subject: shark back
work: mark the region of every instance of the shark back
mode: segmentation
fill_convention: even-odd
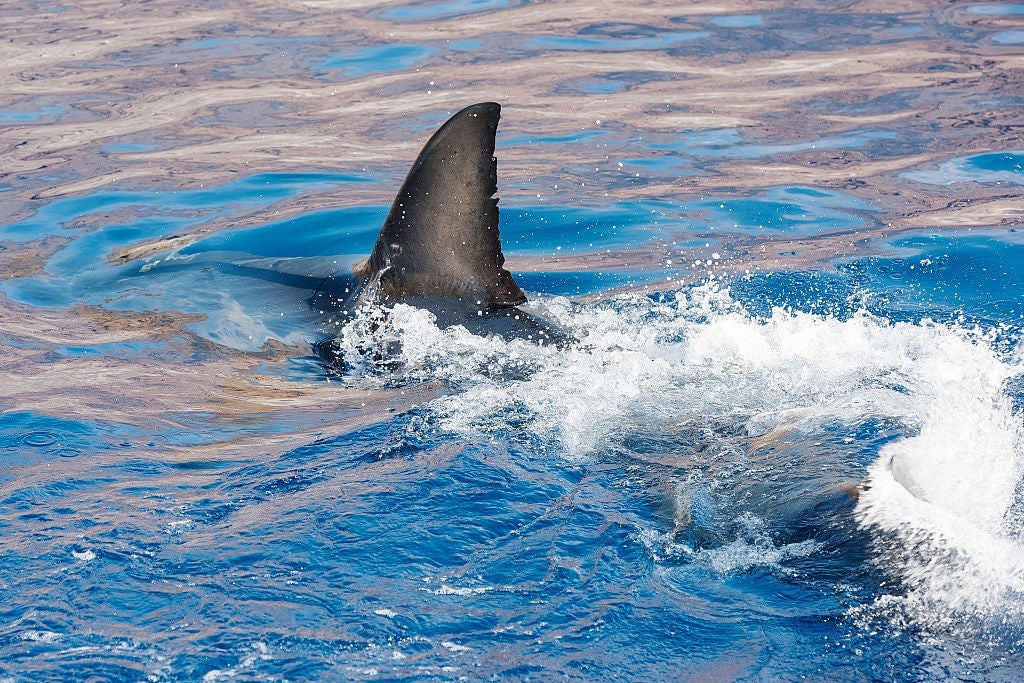
[[[428,141],[410,170],[385,222],[369,259],[356,273],[364,283],[358,302],[393,303],[412,297],[438,297],[462,300],[482,308],[505,308],[525,303],[526,296],[506,269],[499,239],[496,161],[494,156],[495,136],[501,108],[497,103],[479,103],[463,109],[446,122]]]

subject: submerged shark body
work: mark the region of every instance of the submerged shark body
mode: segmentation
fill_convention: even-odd
[[[313,351],[333,370],[345,367],[338,341],[345,325],[363,315],[372,332],[395,304],[405,304],[430,311],[441,329],[459,325],[476,335],[528,339],[543,343],[561,343],[568,338],[520,307],[528,299],[505,266],[498,231],[497,171],[494,150],[501,105],[481,102],[461,110],[440,127],[425,145],[408,174],[381,229],[372,252],[366,260],[342,272],[335,272],[337,262],[327,254],[318,258],[260,257],[240,252],[212,250],[174,251],[131,271],[131,276],[200,269],[302,291],[320,332]]]
[[[331,276],[321,281],[310,303],[323,314],[326,337],[314,346],[319,356],[333,366],[342,363],[335,340],[341,328],[358,310],[404,303],[433,312],[441,328],[460,324],[475,334],[534,339],[542,343],[560,341],[560,335],[532,315],[518,308],[528,299],[505,267],[499,236],[495,139],[501,106],[491,102],[472,105],[453,115],[426,143],[404,181],[368,259],[356,267],[351,275]]]

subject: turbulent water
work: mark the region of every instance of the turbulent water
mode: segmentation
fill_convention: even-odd
[[[744,3],[276,2],[21,5],[0,10],[0,498],[0,681],[43,680],[1018,680],[1024,673],[1024,205],[1024,6],[1004,3]],[[347,271],[369,252],[402,176],[433,129],[461,106],[489,99],[504,104],[497,145],[504,253],[534,312],[565,336],[559,345],[477,336],[409,306],[349,321],[338,341],[346,368],[325,368],[311,352],[323,316],[308,303],[319,279]]]

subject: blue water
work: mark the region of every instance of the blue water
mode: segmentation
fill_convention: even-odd
[[[204,419],[199,439],[183,439],[109,420],[78,422],[32,411],[5,413],[4,529],[34,538],[28,546],[6,545],[0,579],[16,596],[2,607],[4,666],[8,672],[190,679],[227,671],[243,678],[537,676],[571,670],[586,678],[672,676],[681,670],[714,677],[724,670],[768,678],[829,677],[839,670],[879,678],[928,678],[961,669],[906,628],[878,634],[879,625],[863,628],[849,611],[885,592],[886,575],[870,561],[871,535],[854,523],[854,498],[821,482],[858,481],[888,442],[913,436],[920,427],[896,415],[837,416],[781,437],[764,451],[740,452],[756,410],[705,406],[704,417],[682,413],[665,425],[665,405],[640,424],[623,415],[574,435],[537,427],[544,416],[518,398],[467,432],[449,425],[462,408],[422,406],[270,456],[244,449],[233,459],[174,458],[172,444],[207,443],[220,430],[273,434],[288,427],[284,414],[242,417],[236,427]],[[839,259],[833,272],[794,271],[725,279],[755,329],[778,306],[815,315],[819,325],[838,324],[864,311],[913,324],[925,317],[1021,330],[1021,234],[1005,230],[960,234],[922,232],[894,239],[873,258]],[[101,259],[110,248],[177,230],[175,223],[137,220],[80,235],[48,261],[46,275],[4,281],[5,294],[38,307],[86,303],[138,310],[215,311],[208,291],[251,305],[253,284],[216,275],[207,289],[201,266],[134,277]],[[214,234],[178,252],[309,259],[327,242],[338,255],[368,252],[385,209],[353,206]],[[681,225],[682,206],[664,228],[652,228],[651,212],[637,205],[614,204],[588,215],[573,207],[507,207],[503,229],[510,254],[550,251],[555,243],[582,251],[641,244]],[[231,211],[311,182],[363,182],[360,178],[255,176],[196,194],[96,195],[50,203],[43,215],[67,224],[115,206],[142,207],[171,216],[191,206],[183,221],[205,220],[203,206]],[[721,209],[708,222],[729,229],[725,216],[747,215],[742,224],[777,221],[841,230],[850,226],[834,207],[866,208],[813,188],[780,187],[768,193],[807,204],[769,210],[708,198],[700,206]],[[637,316],[660,318],[662,355],[713,323],[661,310],[673,286],[656,296],[601,305],[622,335]],[[528,291],[577,297],[664,275],[628,270],[516,273]],[[160,342],[59,347],[56,356],[159,357]],[[278,338],[309,337],[296,293]],[[6,227],[8,236],[38,239],[44,221],[40,217]],[[69,459],[83,463],[70,477],[40,481],[38,467],[62,468]],[[530,376],[496,383],[553,400]],[[484,380],[435,370],[458,390],[478,390]],[[224,320],[192,326],[213,341],[223,341]],[[533,359],[551,372],[581,358]],[[830,363],[827,351],[808,350],[811,366]],[[1017,667],[1015,645],[993,667]],[[590,437],[599,432],[597,442],[581,449],[572,440]],[[690,520],[677,526],[683,500]],[[561,390],[580,391],[571,377]],[[308,365],[301,380],[320,372]]]
[[[373,46],[336,54],[316,67],[320,69],[339,70],[346,76],[360,76],[374,73],[389,72],[420,62],[431,55],[435,51],[431,48],[417,45],[390,45],[385,47]]]
[[[1005,15],[1024,14],[1024,5],[1007,3],[1002,5],[992,4],[970,5],[966,11],[979,14],[1000,16]]]
[[[1024,319],[1024,228],[1011,212],[994,225],[889,225],[884,200],[837,181],[819,184],[767,174],[760,186],[727,177],[716,163],[767,164],[817,150],[873,156],[919,142],[886,123],[817,136],[791,131],[766,143],[749,126],[670,131],[601,127],[534,134],[518,128],[508,113],[497,146],[504,252],[534,311],[576,341],[560,348],[439,329],[425,311],[398,306],[382,324],[357,320],[342,331],[347,371],[329,371],[310,352],[322,317],[308,303],[320,278],[345,273],[371,250],[389,205],[361,198],[367,186],[391,195],[401,181],[382,161],[300,172],[246,172],[231,181],[174,188],[129,183],[41,198],[0,225],[0,252],[33,253],[37,266],[1,279],[0,513],[0,681],[43,680],[1017,680],[1024,671],[1024,369],[1019,348]],[[814,24],[843,27],[842,16],[784,11],[670,18],[708,31],[608,22],[597,16],[576,34],[506,36],[509,50],[549,55],[699,50],[695,43],[741,35],[748,51],[831,49]],[[465,50],[473,60],[497,60],[503,39],[411,42],[209,38],[123,56],[142,64],[188,64],[226,55],[261,62],[270,51],[287,51],[300,69],[341,81],[401,75],[428,87],[415,69]],[[1020,147],[1008,142],[898,165],[900,178],[941,205],[979,187],[1013,199],[1024,182]],[[398,26],[486,18],[528,3],[467,0],[394,5],[371,13]],[[605,72],[556,80],[558,96],[632,96],[668,77],[610,66]],[[845,45],[915,38],[917,18],[877,14],[837,39]],[[504,160],[551,154],[567,160],[559,177],[504,172]],[[406,118],[394,129],[418,144],[445,118],[445,106]],[[100,141],[103,154],[131,156],[162,149],[145,135]],[[0,111],[0,124],[46,125],[64,112],[45,108]],[[965,11],[983,17],[1019,15],[1021,6],[985,4]],[[845,116],[893,104],[883,97],[846,102]],[[712,173],[722,175],[718,186],[666,190]],[[1013,44],[1015,31],[981,33],[996,43]],[[276,215],[310,196],[332,198]],[[161,241],[137,258],[130,249]]]
[[[388,8],[380,13],[381,17],[389,20],[402,21],[416,21],[431,20],[472,15],[506,7],[512,4],[507,0],[451,0],[447,2],[424,2]]]
[[[729,16],[714,17],[711,22],[716,26],[732,28],[747,28],[759,26],[763,24],[763,19],[756,15],[733,15]]]
[[[54,120],[66,112],[62,108],[51,106],[43,106],[39,110],[31,111],[13,111],[11,110],[0,112],[0,122],[12,124],[37,123],[43,123]]]
[[[925,170],[906,172],[904,176],[924,183],[938,185],[949,185],[954,183],[965,182],[1019,185],[1024,184],[1024,153],[1014,150],[1007,150],[951,159],[945,162],[936,170]]]

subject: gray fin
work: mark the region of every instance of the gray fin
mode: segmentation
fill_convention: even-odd
[[[494,156],[495,136],[501,108],[497,103],[481,103],[467,107],[450,118],[428,141],[410,170],[385,222],[370,257],[357,274],[365,281],[360,301],[396,302],[408,297],[442,297],[462,299],[485,307],[498,308],[515,306],[526,302],[526,296],[506,269],[499,239],[496,160]]]

